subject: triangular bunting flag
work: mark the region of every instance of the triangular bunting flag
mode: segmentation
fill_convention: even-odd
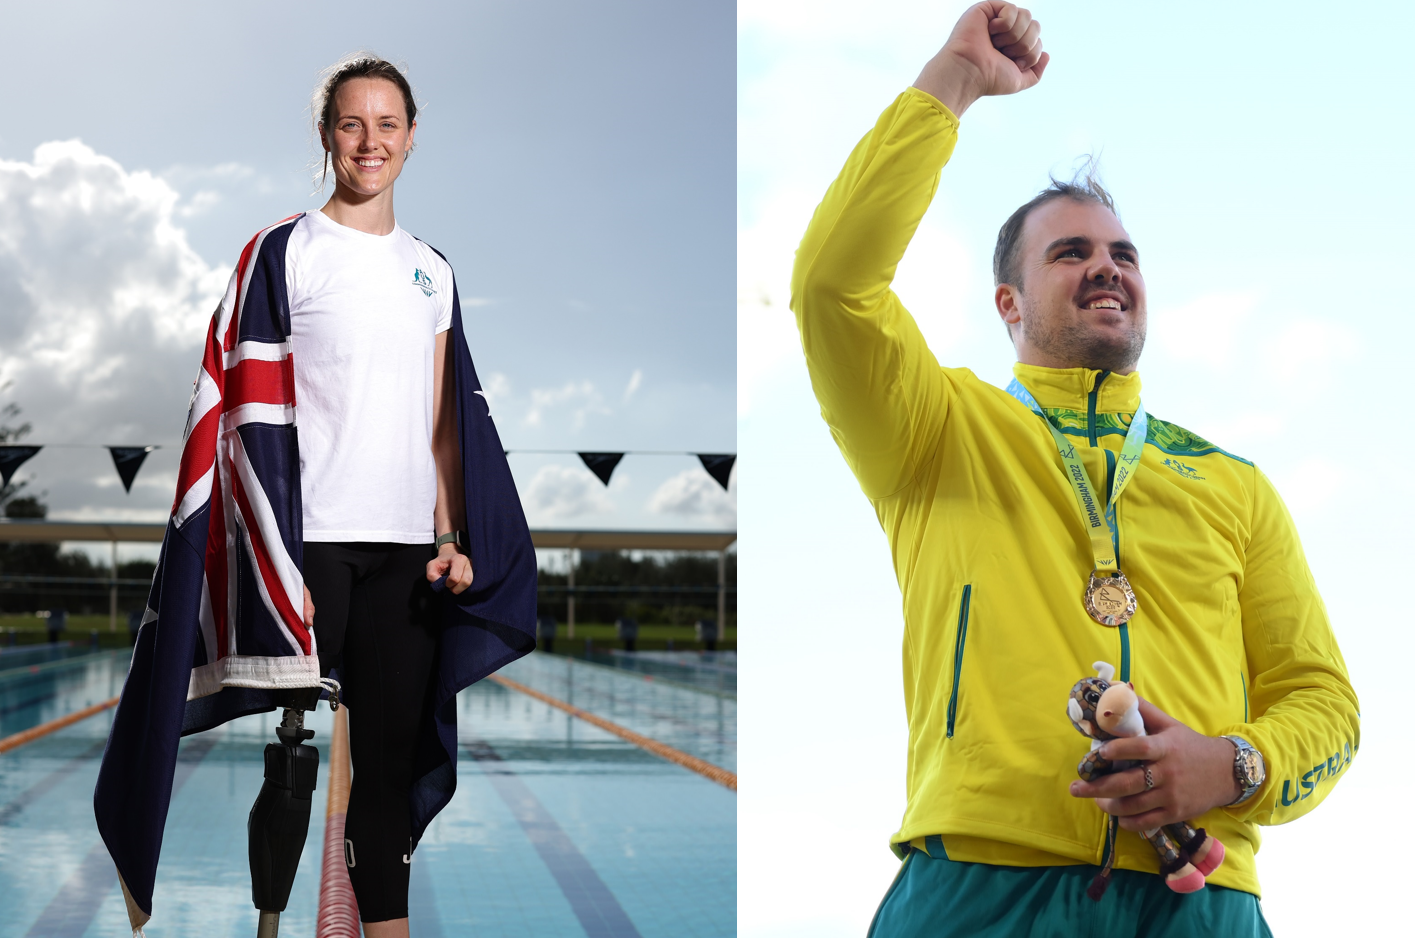
[[[612,473],[625,454],[621,453],[606,453],[582,452],[578,454],[587,467],[600,479],[605,486],[609,485]]]
[[[19,466],[39,452],[42,447],[38,446],[0,445],[0,485],[8,485],[14,473]]]
[[[730,475],[736,459],[736,454],[696,454],[704,468],[721,486],[724,490],[728,489]]]
[[[147,454],[151,452],[155,447],[151,446],[141,447],[126,447],[108,446],[116,468],[124,485],[125,492],[130,492],[132,484]]]

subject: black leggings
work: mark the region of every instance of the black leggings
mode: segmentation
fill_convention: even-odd
[[[305,542],[304,577],[316,610],[314,623],[322,674],[335,667],[350,699],[350,738],[353,775],[345,829],[345,855],[362,922],[377,922],[408,917],[409,864],[411,857],[409,791],[412,781],[412,759],[437,644],[437,625],[427,612],[431,592],[425,576],[426,563],[435,555],[431,544]]]

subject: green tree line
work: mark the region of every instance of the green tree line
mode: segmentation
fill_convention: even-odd
[[[112,575],[108,565],[94,563],[90,555],[82,551],[61,551],[59,543],[0,543],[0,575],[32,577],[107,578]],[[109,587],[104,584],[48,584],[26,583],[0,579],[0,613],[30,612],[41,609],[62,608],[74,613],[107,612]],[[43,519],[49,509],[36,496],[10,497],[4,504],[5,517],[18,519]],[[144,560],[131,560],[118,564],[118,578],[150,582],[155,568],[155,562]],[[147,594],[147,586],[125,585],[120,587],[119,606],[121,612],[143,608]]]

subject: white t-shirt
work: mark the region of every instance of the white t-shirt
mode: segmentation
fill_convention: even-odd
[[[372,235],[337,223],[315,210],[296,221],[286,252],[286,279],[290,309],[305,541],[432,542],[437,473],[431,449],[435,336],[451,328],[453,276],[450,266],[436,253],[398,227],[386,236]]]

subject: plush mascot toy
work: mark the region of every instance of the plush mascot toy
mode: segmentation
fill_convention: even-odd
[[[1144,763],[1129,760],[1109,761],[1099,755],[1100,748],[1107,740],[1147,735],[1139,710],[1139,699],[1130,683],[1113,681],[1115,668],[1107,662],[1094,662],[1098,676],[1081,679],[1072,688],[1067,706],[1068,716],[1078,731],[1092,740],[1090,750],[1078,766],[1078,776],[1088,782],[1105,775],[1139,766]],[[1154,847],[1160,859],[1160,870],[1169,888],[1179,893],[1191,893],[1204,887],[1206,879],[1222,862],[1225,852],[1222,842],[1183,821],[1139,833]],[[1091,888],[1092,898],[1099,898],[1109,877],[1109,864]]]

